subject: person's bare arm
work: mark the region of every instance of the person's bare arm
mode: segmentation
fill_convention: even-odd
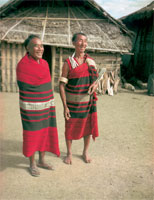
[[[66,83],[60,80],[59,85],[60,94],[64,109],[64,116],[66,120],[69,120],[70,116],[71,118],[70,113],[69,108],[68,108],[66,100],[65,87]],[[69,68],[68,64],[65,62],[63,66],[62,73],[61,77],[64,78],[68,79],[66,78],[68,78]]]
[[[88,94],[91,95],[97,90],[98,86],[98,82],[95,82],[91,85],[90,86],[88,90]]]
[[[90,86],[88,92],[89,95],[91,95],[97,90],[99,83],[100,80],[106,71],[105,67],[104,69],[103,67],[98,74],[98,77],[96,81],[91,85]]]

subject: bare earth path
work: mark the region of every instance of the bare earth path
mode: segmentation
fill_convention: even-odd
[[[133,93],[120,89],[119,93],[113,97],[106,95],[102,96],[98,96],[98,115],[100,136],[94,143],[91,139],[91,143],[89,152],[93,160],[91,164],[86,164],[82,161],[81,156],[83,145],[83,140],[73,141],[73,163],[70,167],[63,163],[63,158],[66,152],[64,133],[64,127],[63,110],[59,94],[55,92],[55,97],[60,148],[61,152],[61,157],[59,158],[49,153],[46,154],[47,161],[55,166],[56,171],[47,171],[40,168],[41,176],[36,178],[31,176],[27,169],[29,163],[27,158],[22,155],[22,131],[18,103],[18,94],[4,93],[0,93],[0,128],[1,136],[0,149],[1,153],[0,162],[0,200],[90,200],[154,200],[154,183],[153,156],[154,150],[153,146],[154,118],[154,97],[150,97],[146,95],[145,91],[137,91]]]

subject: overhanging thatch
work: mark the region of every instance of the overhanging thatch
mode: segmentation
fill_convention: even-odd
[[[133,48],[132,51],[135,55],[129,59],[125,60],[127,59],[125,58],[129,56],[124,56],[123,63],[125,63],[126,68],[126,72],[125,72],[128,79],[129,79],[133,76],[143,81],[143,82],[147,82],[148,78],[151,73],[153,73],[154,67],[153,61],[154,55],[154,34],[153,36],[154,30],[154,2],[153,0],[150,4],[143,8],[129,15],[122,18],[121,19],[122,21],[127,27],[128,28],[134,32],[133,44]]]
[[[131,32],[119,21],[113,18],[102,8],[98,4],[92,0],[37,0],[33,1],[19,0],[11,0],[1,8],[0,14],[1,16],[0,29],[0,40],[10,42],[22,43],[29,34],[38,34],[42,39],[44,44],[48,45],[55,46],[67,47],[72,48],[71,39],[72,35],[76,32],[84,32],[88,37],[88,49],[108,52],[112,52],[129,53],[131,49],[132,45],[131,40]]]
[[[142,26],[144,22],[148,22],[146,21],[150,19],[153,20],[154,18],[154,2],[153,0],[150,4],[143,8],[142,8],[135,12],[121,18],[120,19],[123,23],[130,27],[133,26],[135,30],[135,26],[137,25],[138,27],[139,25]]]

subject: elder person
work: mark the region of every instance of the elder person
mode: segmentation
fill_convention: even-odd
[[[96,70],[96,66],[94,60],[90,57],[85,52],[87,45],[87,36],[82,33],[76,33],[72,38],[73,45],[75,46],[75,53],[71,57],[67,58],[63,66],[62,73],[59,81],[60,81],[59,85],[61,98],[63,103],[64,110],[65,124],[65,134],[67,150],[67,155],[64,161],[67,164],[72,164],[72,153],[71,148],[72,144],[72,140],[77,140],[83,137],[84,141],[84,146],[82,156],[83,160],[87,163],[89,163],[92,161],[88,155],[88,149],[90,142],[91,134],[94,140],[98,135],[97,115],[96,108],[96,96],[95,91],[98,85],[95,81],[98,75]]]
[[[19,87],[20,99],[20,110],[23,128],[23,154],[27,157],[29,157],[30,163],[30,172],[32,176],[39,176],[40,173],[37,166],[45,169],[52,170],[54,167],[46,163],[44,158],[46,151],[56,154],[58,157],[60,154],[58,140],[58,134],[56,124],[56,119],[54,101],[53,91],[51,87],[51,78],[48,64],[42,57],[44,50],[42,43],[39,37],[35,35],[31,35],[25,40],[24,44],[27,51],[26,55],[21,59],[17,66],[17,82]],[[35,158],[35,152],[39,150],[39,160],[36,165]]]

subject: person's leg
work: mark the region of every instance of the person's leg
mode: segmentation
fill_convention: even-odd
[[[83,154],[83,158],[86,163],[90,163],[91,161],[91,160],[88,156],[88,150],[90,142],[91,135],[87,135],[89,136],[85,136],[84,139],[84,145]]]
[[[45,151],[41,152],[39,150],[39,164],[44,164],[45,162],[45,158],[44,160],[45,155]]]
[[[71,153],[72,140],[68,140],[66,139],[67,153],[67,155],[65,159],[64,160],[65,163],[68,164],[72,164],[72,151]]]
[[[30,165],[30,169],[29,167],[31,175],[34,176],[39,176],[40,174],[40,173],[36,165],[35,158],[35,152],[33,155],[29,157]]]
[[[35,152],[33,155],[29,157],[30,165],[30,167],[35,167],[36,166],[35,157]]]
[[[41,152],[39,150],[39,161],[37,165],[39,167],[50,170],[54,170],[53,166],[50,165],[45,162],[45,151]]]

